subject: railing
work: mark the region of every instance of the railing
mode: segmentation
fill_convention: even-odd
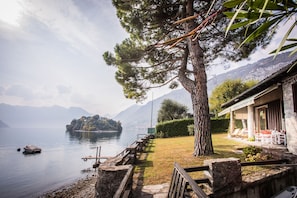
[[[147,135],[143,137],[134,141],[130,146],[126,147],[123,151],[116,155],[115,157],[121,157],[122,159],[121,164],[123,165],[128,164],[136,158],[137,151],[138,152],[142,152],[144,148],[147,144],[151,136]],[[143,135],[145,134],[141,134],[139,135]],[[134,159],[131,159],[132,158]]]
[[[122,165],[133,164],[134,161],[136,157],[136,152],[141,152],[149,141],[150,137],[149,135],[135,141],[129,146],[117,155],[115,156],[122,158],[121,162],[116,165]],[[113,196],[113,198],[128,198],[131,192],[133,182],[133,178],[134,166],[130,165],[131,166],[127,171],[116,192]]]
[[[191,188],[192,192],[193,193],[200,198],[213,197],[213,193],[208,196],[198,185],[199,184],[208,184],[208,187],[209,185],[211,192],[213,187],[211,182],[210,180],[219,179],[221,178],[208,178],[194,179],[190,177],[188,173],[192,172],[201,171],[209,171],[209,166],[201,166],[195,167],[183,168],[177,163],[175,163],[174,166],[172,177],[169,189],[168,196],[169,198],[184,197],[189,193],[189,187]],[[296,164],[287,164],[290,162],[286,159],[281,159],[283,160],[271,160],[256,162],[241,162],[240,165],[241,167],[252,166],[297,166]]]
[[[187,174],[186,170],[182,168],[178,163],[175,163],[174,166],[171,183],[169,188],[168,197],[170,198],[181,197],[185,197],[185,196],[187,192],[188,186],[190,186],[193,192],[200,198],[206,198],[208,197],[202,189],[197,185],[196,181],[195,181]],[[201,168],[201,167],[192,168],[188,168],[187,171],[191,172],[192,171],[196,171],[197,169],[198,168],[200,170],[208,170],[208,167],[209,166]]]

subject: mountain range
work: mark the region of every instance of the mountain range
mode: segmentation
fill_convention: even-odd
[[[77,107],[65,108],[60,106],[44,107],[15,106],[1,103],[0,106],[0,127],[27,128],[50,128],[65,127],[67,123],[82,116],[89,116],[92,115],[82,108]],[[122,124],[123,128],[135,128],[144,130],[148,127],[155,126],[157,121],[157,115],[162,103],[166,99],[170,99],[188,107],[189,113],[192,113],[192,104],[190,95],[184,88],[175,90],[163,96],[155,99],[143,105],[133,105],[112,118],[113,120],[120,121]],[[228,79],[240,79],[244,81],[249,80],[262,80],[269,76],[276,71],[292,62],[292,61],[297,59],[297,54],[293,56],[289,57],[287,52],[279,55],[275,58],[271,57],[266,58],[251,64],[246,65],[219,75],[217,75],[209,79],[207,83],[208,89],[208,94],[211,95],[213,89]]]
[[[75,118],[79,118],[84,115],[84,116],[88,116],[91,114],[81,108],[75,107],[65,108],[60,106],[42,107],[21,106],[17,106],[5,104],[1,103],[0,106],[0,123],[2,123],[0,127],[25,128],[64,128],[66,125],[68,123]]]
[[[192,113],[192,104],[191,100],[190,95],[184,88],[175,90],[144,105],[134,105],[123,111],[113,118],[116,120],[120,120],[124,127],[135,127],[143,129],[156,125],[157,121],[158,110],[160,109],[162,102],[166,99],[170,99],[184,105],[188,107],[189,111],[187,112]],[[258,61],[254,63],[239,67],[235,69],[219,75],[214,76],[213,78],[209,79],[207,83],[208,89],[208,95],[211,95],[213,89],[228,79],[241,79],[242,81],[253,80],[261,81],[283,67],[288,65],[292,61],[297,59],[297,54],[289,57],[289,53],[280,54],[275,58],[272,56]]]

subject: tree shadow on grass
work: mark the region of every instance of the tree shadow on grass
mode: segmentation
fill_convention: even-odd
[[[155,146],[155,144],[153,140],[150,140],[147,145],[144,151],[143,152],[138,154],[135,164],[136,167],[135,167],[133,179],[133,197],[141,197],[141,192],[143,185],[144,172],[146,167],[153,167],[153,161],[146,160],[149,154],[154,152],[153,150]],[[148,196],[147,194],[146,196]]]

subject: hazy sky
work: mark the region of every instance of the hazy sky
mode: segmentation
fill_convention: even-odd
[[[106,51],[112,51],[115,44],[120,42],[128,36],[121,27],[116,16],[115,9],[112,5],[111,0],[0,0],[0,103],[5,103],[15,105],[44,106],[58,105],[66,107],[74,106],[81,107],[93,114],[107,115],[106,114],[114,115],[132,105],[136,101],[125,99],[121,87],[114,78],[115,68],[107,66],[101,55]],[[154,91],[154,98],[169,92],[168,88]],[[268,54],[262,51],[253,57],[253,61]]]
[[[101,56],[107,50],[112,51],[116,43],[120,43],[127,35],[121,27],[116,16],[115,9],[112,5],[110,0],[26,0],[19,1],[15,0],[0,0],[0,103],[39,106],[61,105],[66,107],[77,106],[84,108],[91,113],[106,114],[115,114],[136,102],[124,98],[121,87],[114,79],[115,68],[107,66]]]

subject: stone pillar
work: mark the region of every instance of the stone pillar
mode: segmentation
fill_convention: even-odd
[[[204,172],[206,177],[210,180],[213,193],[214,197],[220,197],[230,193],[236,191],[236,189],[240,188],[242,182],[241,167],[240,160],[237,158],[223,158],[219,159],[214,159],[206,160],[204,161],[204,165],[208,165],[209,167],[209,171]]]
[[[230,120],[229,127],[230,125],[229,134],[230,138],[231,136],[231,135],[233,132],[235,127],[234,126],[234,114],[232,110],[230,110]]]
[[[246,108],[248,108],[248,116],[247,120],[248,130],[248,138],[251,139],[249,138],[253,138],[255,137],[254,130],[254,118],[253,105],[250,105]]]
[[[120,185],[128,170],[132,165],[112,166],[108,166],[100,165],[98,171],[98,176],[95,188],[96,190],[96,198],[109,198],[113,197]]]

